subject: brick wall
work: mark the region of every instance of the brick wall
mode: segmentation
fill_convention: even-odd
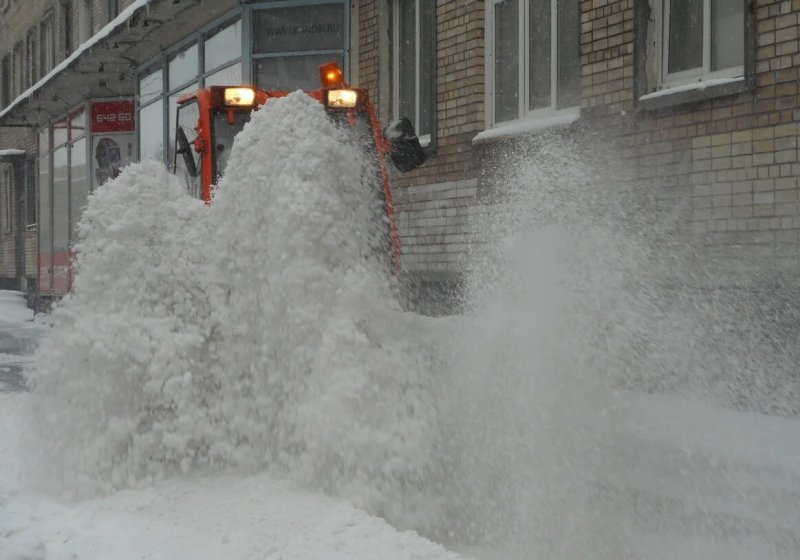
[[[652,190],[661,207],[671,212],[686,210],[678,225],[699,235],[707,244],[736,251],[747,249],[742,255],[766,257],[795,268],[800,264],[800,233],[798,136],[800,113],[798,91],[800,0],[756,0],[753,18],[755,80],[752,90],[650,110],[634,100],[634,0],[584,0],[582,4],[582,30],[583,117],[605,125],[622,141],[622,157],[634,163],[639,183]]]
[[[457,282],[469,232],[468,209],[475,204],[480,166],[479,155],[471,142],[473,137],[484,128],[484,1],[445,0],[436,2],[436,115],[434,140],[424,167],[407,174],[393,173],[394,200],[401,237],[405,272],[419,282]],[[361,2],[359,8],[361,30],[359,72],[361,85],[368,88],[373,99],[378,99],[376,88],[391,88],[391,83],[379,83],[378,68],[382,65],[391,69],[391,49],[387,49],[390,60],[380,60],[380,33],[387,33],[382,39],[391,45],[394,39],[388,30],[382,30],[378,24],[378,12],[382,9],[391,15],[391,2],[387,0]],[[382,107],[381,114],[393,114],[392,108]],[[383,95],[380,99],[391,99],[390,95]]]

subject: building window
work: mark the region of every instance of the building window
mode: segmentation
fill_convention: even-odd
[[[140,159],[154,159],[172,162],[171,142],[165,143],[165,137],[171,139],[174,133],[177,101],[181,96],[205,86],[239,84],[243,82],[242,67],[242,24],[239,18],[212,27],[194,36],[197,41],[186,47],[166,54],[166,66],[163,60],[138,71],[138,107],[139,153]]]
[[[36,193],[37,188],[36,183],[36,161],[29,158],[26,162],[26,192],[25,201],[26,223],[29,229],[33,228],[37,222]]]
[[[490,0],[487,4],[488,28],[492,37],[487,41],[487,54],[488,108],[490,125],[528,117],[546,116],[561,110],[580,106],[580,71],[579,0]]]
[[[45,75],[53,69],[54,63],[54,27],[52,14],[50,14],[40,23],[40,67],[42,75]]]
[[[17,96],[21,94],[24,89],[25,78],[22,43],[17,43],[13,51],[13,96]]]
[[[311,90],[319,88],[318,66],[327,62],[336,62],[344,68],[345,56],[346,4],[338,0],[306,5],[288,5],[276,2],[274,7],[267,6],[254,10],[252,18],[253,52],[253,73],[256,84],[263,89],[292,90],[298,89]]]
[[[27,80],[29,85],[35,84],[39,77],[37,72],[38,64],[37,44],[36,37],[36,29],[35,27],[28,31],[26,39]]]
[[[108,0],[108,16],[109,22],[115,18],[119,15],[120,11],[120,4],[119,0]]]
[[[0,107],[6,107],[11,101],[12,92],[11,81],[11,65],[9,56],[5,56],[2,60],[0,71]]]
[[[13,174],[11,166],[6,165],[4,175],[4,229],[7,233],[11,231],[12,227],[12,211],[13,197],[12,192],[13,188],[12,179]]]
[[[73,34],[72,29],[72,0],[63,0],[61,6],[61,34],[63,57],[64,58],[68,57],[72,51]]]
[[[744,0],[663,0],[656,13],[660,54],[662,87],[669,87],[722,78],[735,78],[744,76],[745,43]]]
[[[423,145],[430,145],[434,129],[435,101],[435,78],[436,48],[435,17],[435,2],[431,0],[394,0],[393,18],[394,24],[394,96],[395,118],[406,117],[410,118]]]
[[[94,24],[92,0],[80,0],[79,26],[80,42],[82,43],[88,40],[93,34],[93,30]]]

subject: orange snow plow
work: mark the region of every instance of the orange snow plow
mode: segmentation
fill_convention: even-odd
[[[252,112],[274,99],[288,95],[288,91],[264,90],[248,86],[211,86],[179,98],[175,139],[173,168],[177,174],[184,176],[191,194],[210,204],[212,200],[214,187],[224,172],[235,136],[249,120]],[[351,87],[345,82],[342,71],[335,62],[320,66],[321,88],[305,93],[321,103],[332,118],[338,122],[358,130],[361,137],[367,139],[366,148],[374,156],[376,172],[376,196],[380,197],[388,222],[388,234],[393,267],[396,273],[400,271],[400,242],[392,202],[392,193],[386,161],[388,155],[400,171],[411,171],[424,163],[425,156],[412,125],[407,118],[401,119],[382,129],[366,90]]]

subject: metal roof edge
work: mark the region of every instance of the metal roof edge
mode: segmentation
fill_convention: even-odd
[[[136,13],[150,4],[153,0],[136,0],[126,8],[114,19],[107,24],[90,38],[79,46],[72,54],[57,65],[47,74],[32,86],[19,95],[0,112],[0,127],[4,126],[2,120],[25,100],[30,98],[54,78],[75,63],[89,48],[93,47],[127,22]]]

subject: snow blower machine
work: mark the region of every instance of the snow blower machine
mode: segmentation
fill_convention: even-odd
[[[176,173],[185,177],[190,193],[208,203],[212,203],[214,187],[224,172],[235,136],[250,119],[252,113],[273,99],[289,95],[288,91],[265,90],[249,86],[211,86],[179,98],[175,136],[173,169]],[[336,121],[357,131],[375,166],[375,189],[388,223],[388,240],[393,269],[397,275],[400,270],[400,242],[392,202],[392,193],[386,161],[388,155],[399,171],[408,172],[424,164],[425,156],[409,118],[402,118],[382,129],[366,90],[348,86],[339,65],[332,62],[320,66],[321,88],[306,93],[324,106],[329,116]]]

